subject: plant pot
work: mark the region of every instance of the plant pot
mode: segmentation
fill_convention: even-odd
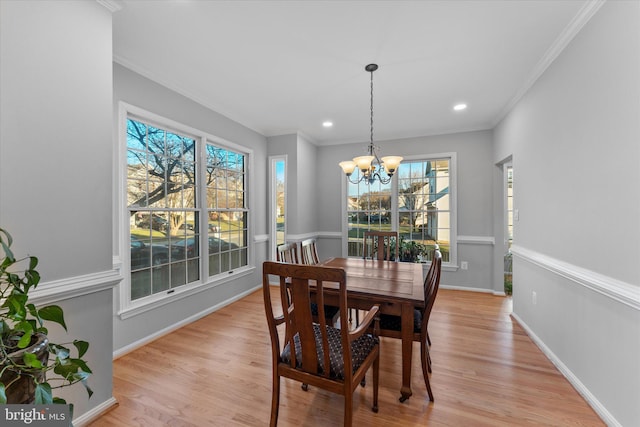
[[[34,376],[29,374],[25,375],[20,375],[20,370],[13,367],[9,367],[4,372],[0,378],[0,382],[6,385],[11,383],[6,389],[7,404],[32,404],[35,400],[35,387]],[[35,335],[35,342],[28,347],[8,354],[8,358],[18,364],[22,364],[24,354],[29,353],[35,354],[38,360],[45,366],[48,360],[48,345],[49,341],[46,335],[39,333]],[[45,382],[45,377],[44,372],[38,372],[35,378],[37,382]],[[20,377],[12,383],[16,377]]]

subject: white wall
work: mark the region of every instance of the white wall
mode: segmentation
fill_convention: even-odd
[[[640,179],[640,3],[635,1],[606,2],[497,128],[494,162],[513,154],[515,201],[521,219],[514,224],[514,313],[540,345],[610,425],[640,426],[640,269],[640,193],[636,190]],[[533,305],[533,291],[538,299]]]
[[[39,269],[42,279],[32,302],[40,304],[54,303],[63,306],[69,334],[54,325],[49,334],[53,342],[69,342],[75,338],[90,341],[90,350],[85,357],[94,373],[88,382],[95,393],[90,400],[81,384],[65,390],[59,394],[75,404],[76,419],[81,418],[89,411],[109,403],[112,397],[112,287],[120,278],[112,268],[111,231],[112,226],[111,187],[112,32],[110,11],[93,1],[0,1],[0,211],[0,227],[8,229],[15,239],[15,253],[36,255],[40,260]]]

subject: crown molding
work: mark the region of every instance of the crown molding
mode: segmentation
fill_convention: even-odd
[[[112,13],[122,10],[124,6],[120,0],[96,0],[97,3],[104,7]]]
[[[194,94],[183,88],[178,84],[172,81],[161,78],[156,74],[143,67],[138,66],[128,59],[114,53],[113,58],[113,62],[148,79],[149,80],[183,96],[200,105],[224,117],[233,121],[242,126],[263,136],[267,135],[263,130],[251,125],[247,123],[241,118],[231,114],[220,106],[211,104],[201,97]]]
[[[505,107],[501,111],[492,124],[492,128],[496,126],[514,107],[524,96],[554,61],[586,24],[604,4],[607,0],[589,0],[581,9],[559,36],[545,53],[525,82],[521,88]]]

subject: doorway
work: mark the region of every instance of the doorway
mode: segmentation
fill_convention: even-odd
[[[504,262],[504,291],[506,295],[512,295],[513,289],[513,262],[511,248],[513,241],[513,229],[514,219],[517,219],[517,211],[514,211],[513,196],[513,167],[512,162],[508,162],[503,165],[504,185],[504,194],[505,198],[504,202],[505,212],[504,219],[505,217]]]

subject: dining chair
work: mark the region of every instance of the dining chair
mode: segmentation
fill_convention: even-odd
[[[364,232],[364,237],[363,258],[366,259],[368,258],[380,260],[391,260],[391,250],[392,246],[396,247],[394,252],[393,252],[395,260],[399,260],[399,246],[398,233],[395,231],[373,231],[369,230]],[[356,318],[356,325],[359,324],[359,310],[355,310]],[[349,323],[351,324],[353,319],[352,310],[349,310]]]
[[[285,243],[277,246],[276,257],[277,255],[277,261],[297,264],[299,261],[297,247],[297,245],[294,241],[289,243]]]
[[[303,264],[310,265],[316,265],[320,263],[319,255],[318,255],[316,243],[315,239],[306,239],[301,242],[301,259]]]
[[[315,386],[344,396],[344,426],[352,426],[353,393],[364,378],[369,368],[373,367],[373,412],[378,412],[379,354],[378,323],[377,317],[379,306],[372,306],[360,326],[354,330],[330,326],[322,311],[317,322],[313,320],[310,304],[313,297],[322,305],[326,295],[338,296],[340,313],[346,318],[347,304],[347,279],[344,269],[319,266],[300,265],[265,261],[263,265],[263,289],[265,308],[272,349],[272,398],[270,426],[276,427],[278,419],[281,377],[301,381],[303,390],[307,391],[307,385]],[[269,276],[278,278],[279,289],[273,302]],[[332,284],[325,288],[325,283]]]
[[[369,230],[364,232],[364,243],[363,256],[365,259],[371,257],[372,259],[383,260],[392,260],[391,249],[394,248],[393,256],[395,260],[399,260],[399,241],[397,231],[373,231]]]
[[[315,240],[309,239],[302,242],[301,249],[302,258],[298,258],[297,245],[295,242],[288,243],[278,246],[277,251],[277,261],[298,264],[302,261],[301,264],[311,264],[307,261],[313,261],[313,264],[318,264],[319,260],[315,244]],[[339,317],[339,308],[331,305],[325,305],[324,308],[325,316],[331,320],[331,325],[335,325]],[[312,303],[312,313],[315,317],[313,318],[317,319],[318,313],[318,306],[316,303]],[[309,254],[305,255],[305,252],[309,252],[313,250],[315,257],[309,257]],[[309,249],[312,244],[308,242],[312,240],[313,249]]]
[[[431,360],[429,350],[431,343],[428,331],[428,322],[435,300],[439,287],[441,272],[442,257],[439,250],[435,250],[433,254],[431,265],[424,281],[424,297],[425,303],[423,308],[414,308],[414,322],[413,341],[420,341],[421,349],[421,361],[424,380],[430,401],[435,401],[430,384],[429,375],[432,371],[431,366]],[[401,320],[400,316],[380,314],[380,327],[379,336],[395,338],[401,339]],[[402,397],[400,400],[405,401]]]

